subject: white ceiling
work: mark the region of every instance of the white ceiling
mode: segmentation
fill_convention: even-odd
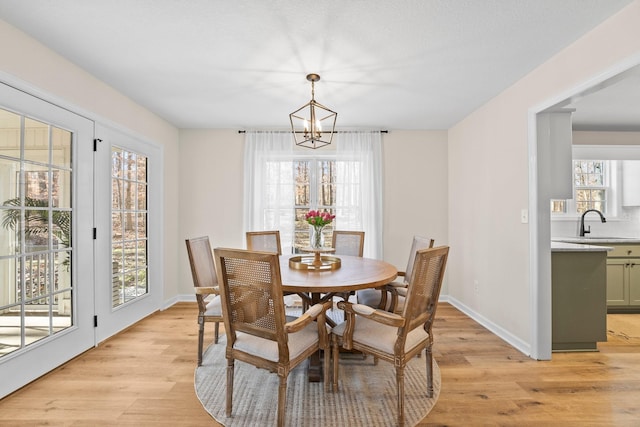
[[[288,127],[288,114],[310,100],[310,85],[304,77],[311,72],[322,75],[315,91],[317,101],[338,112],[338,127],[386,129],[447,129],[633,0],[315,0],[0,0],[0,17],[179,128],[279,129]],[[614,96],[630,95],[627,88]],[[581,99],[586,112],[588,96]]]

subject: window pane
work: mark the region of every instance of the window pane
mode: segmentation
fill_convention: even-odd
[[[310,202],[310,161],[296,161],[293,165],[294,169],[295,185],[295,206],[308,206]]]
[[[146,223],[147,219],[147,214],[145,213],[139,213],[137,217],[137,228],[136,226],[137,234],[137,238],[140,239],[146,239],[147,235],[146,233],[147,225]]]
[[[140,210],[146,210],[147,208],[147,185],[144,183],[138,183],[137,186],[137,209]]]
[[[67,327],[71,326],[71,304],[72,292],[69,290],[54,295],[52,311],[54,314],[52,321],[52,329],[54,334],[62,330]]]
[[[16,159],[20,159],[21,124],[21,117],[14,113],[1,109],[0,110],[0,152],[3,156],[12,157]]]
[[[49,163],[49,126],[46,124],[29,118],[25,118],[24,139],[24,160],[46,164]]]
[[[71,211],[61,210],[51,210],[52,219],[51,223],[52,237],[52,247],[55,249],[71,248],[71,243],[72,213]]]
[[[52,127],[51,131],[52,135],[52,164],[62,168],[71,169],[71,140],[72,136],[71,132],[57,128]]]
[[[318,198],[317,207],[330,207],[335,205],[335,180],[336,182],[335,161],[323,160],[318,162],[318,179],[317,183],[318,187]]]
[[[147,182],[147,158],[144,156],[138,156],[137,159],[137,181],[142,182]]]
[[[2,184],[0,187],[0,200],[4,201],[18,197],[18,181],[20,170],[20,161],[0,158],[0,181]]]
[[[551,203],[551,212],[554,213],[566,213],[566,201],[564,200],[552,200]]]

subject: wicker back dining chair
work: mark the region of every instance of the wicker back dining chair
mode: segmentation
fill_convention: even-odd
[[[332,246],[335,250],[334,254],[340,255],[358,256],[363,257],[365,232],[363,231],[354,231],[334,230],[332,236]]]
[[[342,255],[363,257],[364,245],[365,231],[354,231],[334,230],[332,236],[332,246],[335,250],[334,255]],[[336,295],[344,300],[348,300],[349,296],[354,294],[354,292],[342,293]]]
[[[254,251],[278,252],[278,255],[282,255],[280,236],[279,230],[275,230],[273,231],[258,231],[246,232],[246,242],[247,250]]]
[[[217,279],[214,260],[208,236],[198,237],[199,238],[185,239],[192,275],[195,293],[198,306],[198,323],[199,327],[198,336],[198,346],[197,363],[199,367],[202,363],[202,359],[204,335],[204,326],[206,322],[215,322],[214,343],[217,344],[219,337],[219,325],[223,320]],[[215,297],[208,301],[205,299],[211,295]]]
[[[325,320],[325,312],[331,303],[315,304],[298,318],[287,323],[285,315],[279,259],[275,253],[256,252],[244,250],[215,248],[214,253],[219,274],[224,323],[227,337],[226,359],[227,357],[226,415],[230,416],[232,412],[232,405],[235,359],[278,374],[279,380],[277,415],[277,426],[283,426],[285,417],[287,379],[290,371],[320,349],[325,349],[324,374],[325,390],[329,389],[330,356],[328,332]]]
[[[396,372],[397,398],[397,425],[404,426],[404,369],[410,359],[426,350],[426,361],[427,379],[426,390],[428,398],[433,396],[433,357],[432,353],[433,339],[432,327],[435,315],[449,250],[447,246],[418,250],[408,285],[406,300],[402,314],[392,313],[360,304],[353,304],[342,301],[337,305],[345,311],[346,321],[332,329],[333,374],[332,383],[334,392],[338,390],[339,346],[347,350],[357,350],[394,364]]]
[[[402,312],[406,295],[406,288],[412,272],[417,251],[423,249],[434,247],[434,239],[421,236],[414,236],[413,238],[406,269],[398,272],[398,276],[403,278],[399,281],[395,281],[380,288],[374,289],[365,289],[357,292],[357,302],[375,308],[383,309],[397,313]]]

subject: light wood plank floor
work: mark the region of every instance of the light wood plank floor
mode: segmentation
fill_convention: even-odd
[[[443,387],[436,407],[420,425],[473,426],[477,425],[526,426],[574,425],[579,426],[637,426],[640,422],[640,333],[630,325],[637,325],[629,315],[616,315],[609,321],[610,341],[600,345],[600,353],[556,353],[551,361],[534,361],[523,355],[448,304],[440,304],[434,330],[436,359],[441,369]],[[218,426],[203,409],[194,393],[193,381],[197,335],[196,304],[180,303],[165,311],[156,313],[49,374],[0,401],[0,426],[32,426],[39,425],[62,426]]]

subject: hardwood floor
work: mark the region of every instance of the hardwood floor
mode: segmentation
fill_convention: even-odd
[[[629,320],[609,321],[612,330],[608,342],[599,345],[600,353],[554,353],[552,361],[534,361],[523,355],[448,304],[440,304],[434,330],[436,359],[441,369],[442,387],[439,399],[434,409],[419,425],[424,426],[525,425],[637,426],[640,419],[640,333],[619,331]],[[214,426],[219,425],[206,413],[195,395],[193,383],[197,342],[196,307],[194,303],[179,303],[165,311],[156,313],[47,375],[0,401],[0,426],[114,426]],[[207,338],[211,339],[213,334],[210,326]]]

